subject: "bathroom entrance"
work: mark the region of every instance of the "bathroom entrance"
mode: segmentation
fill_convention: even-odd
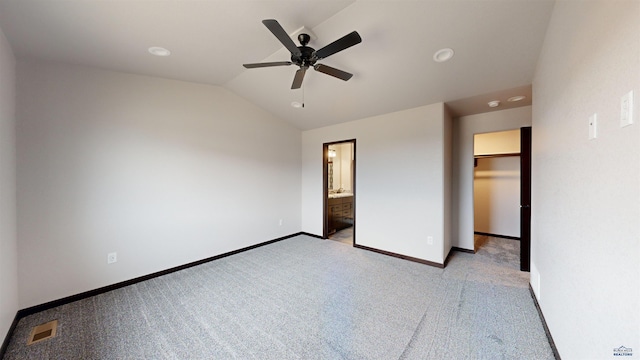
[[[354,139],[323,144],[323,186],[324,192],[323,197],[324,215],[323,238],[332,240],[351,245],[355,244],[355,158],[356,141]]]

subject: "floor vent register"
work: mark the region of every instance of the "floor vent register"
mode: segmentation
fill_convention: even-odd
[[[30,335],[28,340],[27,345],[31,345],[41,341],[55,337],[57,329],[58,321],[54,320],[49,322],[39,325],[33,328]]]

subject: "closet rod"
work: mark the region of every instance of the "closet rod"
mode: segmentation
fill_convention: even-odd
[[[520,153],[504,153],[502,154],[496,154],[478,155],[474,155],[474,158],[478,159],[485,158],[505,157],[521,156],[520,155]]]

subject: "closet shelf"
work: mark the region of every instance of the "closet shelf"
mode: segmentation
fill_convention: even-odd
[[[496,154],[478,155],[474,155],[475,160],[476,159],[489,158],[503,157],[507,157],[520,156],[520,153],[503,153],[501,154]]]

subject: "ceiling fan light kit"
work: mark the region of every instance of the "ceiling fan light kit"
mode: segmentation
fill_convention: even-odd
[[[297,46],[278,22],[272,19],[262,20],[263,23],[285,47],[291,54],[291,61],[244,64],[243,66],[248,69],[255,68],[277,66],[287,66],[295,64],[299,67],[295,74],[291,89],[297,89],[301,88],[307,69],[312,68],[316,71],[332,76],[345,81],[349,80],[353,74],[322,64],[316,62],[355,45],[362,41],[360,35],[354,31],[333,42],[318,50],[307,46],[311,38],[310,34],[300,33],[297,38],[302,46]]]

